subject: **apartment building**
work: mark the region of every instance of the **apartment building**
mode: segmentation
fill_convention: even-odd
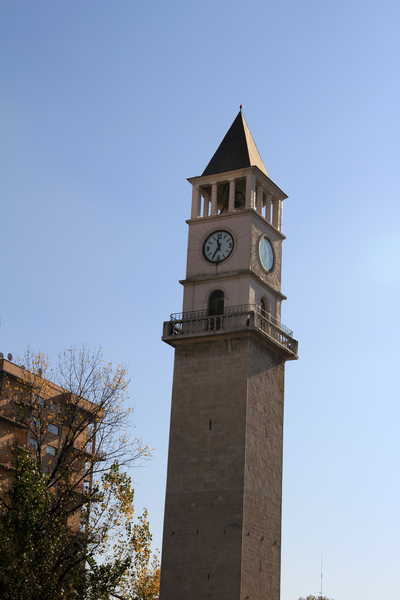
[[[23,449],[28,450],[33,458],[40,461],[44,470],[54,482],[54,488],[73,490],[75,496],[91,490],[94,465],[105,457],[96,449],[96,431],[97,425],[103,414],[95,404],[73,394],[41,376],[40,370],[36,374],[1,357],[0,362],[0,490],[5,492],[14,479],[16,458]],[[70,525],[75,528],[80,527],[80,508],[71,518]]]

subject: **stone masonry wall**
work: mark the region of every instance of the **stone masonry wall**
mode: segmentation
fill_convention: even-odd
[[[281,516],[282,488],[283,419],[284,381],[284,362],[276,356],[262,344],[253,338],[249,348],[249,363],[247,397],[246,451],[242,567],[242,587],[241,598],[247,597],[251,600],[280,600]]]
[[[251,600],[279,600],[281,476],[282,448],[283,366],[250,335],[214,338],[204,341],[187,341],[176,346],[172,400],[170,438],[161,577],[160,600],[242,600],[248,595]]]

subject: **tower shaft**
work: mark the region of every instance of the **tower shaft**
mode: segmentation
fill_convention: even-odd
[[[161,580],[161,599],[168,600],[211,598],[229,600],[243,598],[279,600],[280,560],[284,370],[284,360],[272,352],[258,336],[249,331],[234,335],[220,336],[201,342],[188,341],[176,346],[172,403],[168,477],[163,546],[163,564]]]

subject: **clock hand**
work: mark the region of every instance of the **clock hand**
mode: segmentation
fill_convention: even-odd
[[[217,248],[214,253],[212,257],[213,260],[216,254],[219,250],[218,245]]]

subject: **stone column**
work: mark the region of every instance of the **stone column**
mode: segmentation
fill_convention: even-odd
[[[217,200],[217,193],[218,187],[216,183],[214,183],[213,185],[212,183],[211,203],[211,215],[217,215],[218,213]]]
[[[209,216],[209,211],[210,199],[209,195],[204,194],[203,213],[203,217],[205,217]]]
[[[263,187],[261,184],[257,186],[257,196],[256,209],[259,214],[262,214],[263,193]]]
[[[230,180],[229,185],[229,205],[228,212],[234,212],[235,196],[235,180]]]
[[[278,226],[278,230],[281,231],[282,231],[282,226],[283,208],[283,202],[281,199],[279,202],[279,207]]]
[[[271,208],[272,196],[269,192],[266,196],[265,218],[268,222],[271,222]]]
[[[195,184],[193,184],[192,195],[192,202],[191,219],[195,219],[200,217],[201,215],[201,193],[199,189],[197,188]]]
[[[277,199],[278,198],[274,198],[272,202],[273,206],[273,221],[272,223],[274,227],[280,231],[281,230],[282,222],[282,201]]]
[[[252,173],[246,176],[246,191],[245,206],[246,210],[254,207],[254,200],[256,180],[255,175]]]

